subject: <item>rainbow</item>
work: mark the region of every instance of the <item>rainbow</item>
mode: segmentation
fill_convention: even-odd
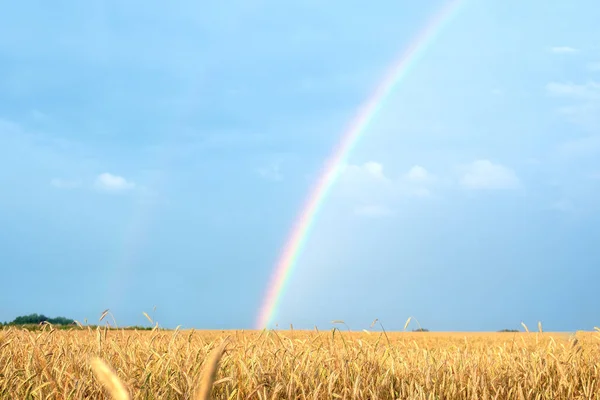
[[[433,17],[407,49],[395,63],[391,69],[369,98],[360,108],[358,113],[353,118],[338,144],[325,164],[323,171],[295,223],[274,270],[265,296],[256,321],[256,329],[265,329],[272,321],[275,315],[286,286],[289,281],[298,258],[306,242],[317,215],[327,195],[340,175],[350,153],[395,87],[405,78],[411,68],[415,65],[419,58],[430,45],[446,23],[451,20],[464,0],[451,0]]]

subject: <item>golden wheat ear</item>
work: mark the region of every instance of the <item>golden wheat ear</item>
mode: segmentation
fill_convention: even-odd
[[[210,399],[211,390],[216,377],[219,363],[224,353],[227,344],[227,340],[224,340],[222,344],[211,352],[208,357],[200,380],[200,384],[196,390],[193,399],[196,400],[206,400]]]
[[[123,383],[119,379],[114,371],[102,360],[98,358],[93,358],[90,362],[93,371],[97,378],[109,393],[113,400],[130,400],[129,394]]]

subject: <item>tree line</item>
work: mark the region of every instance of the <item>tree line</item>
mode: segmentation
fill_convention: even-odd
[[[71,325],[76,324],[74,320],[60,316],[55,318],[50,318],[42,314],[33,313],[35,314],[31,314],[17,317],[11,322],[0,323],[2,325],[12,326],[17,325],[25,325],[40,324],[44,322],[49,323],[55,325]]]

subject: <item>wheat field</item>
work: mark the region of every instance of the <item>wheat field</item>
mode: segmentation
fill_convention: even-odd
[[[57,330],[49,326],[38,332],[12,328],[0,330],[0,398],[5,399],[74,399],[95,398],[136,399],[496,399],[599,399],[600,332],[578,332],[576,336],[538,332],[524,333],[438,333],[322,331],[165,331],[158,329],[149,331],[112,330],[106,328]]]

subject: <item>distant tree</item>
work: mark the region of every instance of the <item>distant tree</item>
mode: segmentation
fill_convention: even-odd
[[[517,332],[518,334],[519,330],[513,329],[504,329],[497,331],[500,332]]]
[[[9,325],[18,325],[39,324],[43,322],[47,322],[51,324],[58,325],[69,325],[74,323],[74,320],[63,317],[49,318],[42,314],[38,314],[34,313],[29,315],[21,316],[16,317]]]
[[[48,322],[55,325],[69,325],[74,324],[74,320],[58,316],[60,317],[52,318],[48,319]]]
[[[36,312],[35,314],[31,314],[23,316],[19,316],[14,319],[10,324],[14,325],[38,324],[47,320],[47,317],[43,315],[38,315]]]
[[[429,332],[429,330],[425,328],[416,328],[418,329],[413,329],[413,332]]]

